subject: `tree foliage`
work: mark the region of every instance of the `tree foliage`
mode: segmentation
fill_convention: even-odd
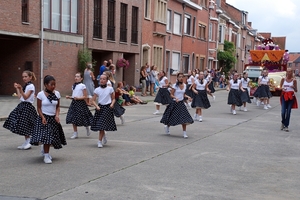
[[[225,40],[224,43],[224,51],[222,51],[218,50],[217,58],[223,71],[226,73],[227,73],[233,68],[235,63],[236,63],[236,59],[234,53],[235,55],[235,47],[233,43]]]
[[[86,63],[92,63],[93,66],[95,66],[95,62],[96,61],[92,62],[92,51],[86,48],[83,48],[78,51],[78,70],[83,73],[86,67]]]

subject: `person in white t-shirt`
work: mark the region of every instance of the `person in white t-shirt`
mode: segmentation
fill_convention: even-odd
[[[91,126],[93,120],[93,116],[88,107],[89,102],[88,101],[87,97],[87,93],[85,84],[82,83],[83,78],[81,73],[79,72],[75,74],[75,82],[72,87],[72,96],[66,96],[67,99],[72,99],[72,101],[67,114],[66,119],[66,123],[69,124],[73,124],[73,128],[74,132],[72,136],[71,135],[71,139],[75,139],[78,138],[78,132],[77,127],[80,126],[85,126],[87,135],[88,136],[90,135],[89,126]]]
[[[20,146],[18,146],[18,149],[25,150],[31,148],[30,139],[30,135],[32,134],[37,114],[35,107],[33,105],[35,92],[35,88],[31,81],[35,81],[36,79],[35,74],[30,71],[25,71],[22,73],[22,77],[25,84],[23,87],[17,83],[13,83],[17,93],[16,94],[21,101],[18,105],[10,114],[2,126],[14,133],[25,137],[25,142]]]
[[[55,78],[49,74],[44,77],[44,82],[45,90],[38,93],[37,98],[37,109],[39,116],[36,121],[36,123],[30,143],[34,145],[44,144],[42,146],[41,152],[44,157],[44,161],[47,165],[52,163],[52,158],[49,153],[50,149],[50,146],[52,146],[56,149],[62,148],[62,145],[67,145],[65,136],[61,125],[59,116],[60,112],[60,97],[61,97],[59,92],[55,90],[56,84]]]
[[[117,129],[116,124],[114,118],[114,114],[113,111],[115,102],[116,104],[114,88],[107,85],[108,79],[109,78],[105,75],[103,73],[100,77],[100,85],[94,91],[94,95],[92,101],[92,105],[96,106],[96,110],[94,116],[93,122],[91,126],[91,130],[94,131],[99,131],[99,133],[98,148],[102,148],[104,144],[108,143],[107,142],[105,135],[105,131],[116,131]],[[97,98],[97,103],[95,102],[96,100]]]

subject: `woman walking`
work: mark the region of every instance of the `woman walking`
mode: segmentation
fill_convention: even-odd
[[[298,107],[297,100],[295,94],[296,91],[297,93],[297,81],[293,74],[292,68],[288,68],[286,74],[286,78],[282,78],[280,85],[281,90],[282,88],[282,93],[280,98],[281,104],[281,130],[283,130],[287,132],[289,131],[288,127],[289,127],[291,111],[291,109],[297,109]]]
[[[78,72],[78,73],[75,74],[75,82],[72,87],[72,96],[66,96],[67,99],[72,99],[72,101],[67,114],[66,119],[66,123],[68,124],[72,124],[74,132],[70,139],[74,139],[78,138],[78,132],[77,127],[80,126],[84,126],[86,129],[86,133],[88,137],[90,134],[89,127],[92,123],[93,119],[93,116],[88,107],[86,87],[82,82],[83,78],[82,79],[82,74]]]
[[[269,88],[270,82],[270,80],[268,76],[268,72],[267,70],[263,70],[262,74],[263,75],[259,77],[258,84],[259,85],[255,92],[254,92],[253,96],[256,97],[257,101],[257,106],[259,106],[262,101],[264,105],[264,109],[268,109],[271,108],[270,103],[269,105],[269,100],[272,96],[272,95]]]
[[[236,112],[235,107],[238,106],[238,107],[242,105],[242,101],[240,96],[239,89],[243,92],[245,91],[242,87],[241,80],[238,79],[238,73],[235,73],[233,76],[233,77],[229,82],[227,89],[228,92],[229,90],[228,99],[228,104],[231,105],[230,110],[233,115],[236,115]]]
[[[251,98],[250,100],[249,92],[248,88],[249,88],[250,79],[248,77],[248,73],[246,72],[244,72],[242,76],[244,76],[241,79],[242,87],[244,90],[244,92],[240,91],[242,93],[240,94],[243,105],[244,108],[242,109],[246,112],[248,111],[246,105],[247,103],[251,103]]]
[[[192,102],[192,108],[196,108],[196,112],[194,116],[194,120],[199,120],[197,121],[202,122],[202,109],[207,109],[211,106],[207,95],[210,91],[208,88],[208,82],[205,78],[204,80],[204,73],[202,72],[200,72],[198,77],[195,81],[193,85],[192,89],[195,94],[195,95]]]
[[[86,68],[84,71],[84,76],[83,83],[86,87],[88,100],[88,106],[91,106],[91,100],[93,96],[94,88],[94,82],[92,82],[96,79],[95,78],[94,74],[92,70],[92,65],[91,63],[87,63]]]
[[[62,148],[62,145],[67,145],[64,133],[61,125],[59,116],[60,112],[60,97],[61,97],[59,92],[55,90],[56,82],[53,76],[49,75],[44,77],[44,81],[45,91],[38,92],[37,99],[37,110],[39,115],[36,121],[31,141],[29,142],[33,145],[37,145],[42,144],[41,152],[44,157],[44,161],[47,165],[52,163],[52,158],[49,153],[50,149],[50,145],[54,147],[54,149],[58,149]]]
[[[186,126],[193,123],[194,122],[187,109],[184,103],[184,98],[189,98],[187,99],[191,100],[191,98],[185,94],[186,88],[186,84],[182,82],[184,77],[183,73],[178,73],[177,76],[177,80],[176,84],[173,85],[171,91],[171,95],[170,95],[173,100],[172,101],[167,107],[160,122],[164,124],[165,126],[165,131],[169,136],[170,132],[169,127],[171,126],[175,126],[180,124],[182,125],[183,135],[184,138],[188,138],[188,136],[186,132]]]
[[[170,97],[170,93],[168,89],[169,85],[168,78],[166,77],[166,73],[164,71],[160,71],[159,76],[159,89],[156,96],[154,100],[154,104],[156,104],[156,111],[152,114],[156,115],[159,114],[160,106],[162,105],[166,105],[171,103],[172,102],[172,98]]]
[[[17,83],[13,83],[17,93],[17,95],[21,102],[18,105],[10,114],[2,126],[14,133],[25,137],[25,141],[22,145],[17,147],[18,149],[22,150],[31,149],[30,138],[31,134],[32,135],[35,122],[37,115],[36,109],[33,105],[35,92],[35,86],[31,82],[36,80],[35,74],[30,71],[24,71],[22,74],[22,78],[25,84],[23,87]]]

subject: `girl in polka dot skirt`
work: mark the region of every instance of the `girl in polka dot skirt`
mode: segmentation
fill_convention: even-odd
[[[91,130],[94,131],[99,131],[99,133],[98,148],[102,148],[105,143],[106,145],[107,141],[105,134],[105,131],[116,131],[117,129],[116,124],[114,118],[114,104],[116,103],[115,96],[114,88],[107,85],[108,80],[107,76],[103,74],[103,75],[100,76],[100,86],[95,89],[94,91],[94,95],[92,101],[92,106],[93,104],[96,108],[92,125],[91,126]],[[98,97],[98,104],[95,102]]]
[[[188,138],[186,131],[186,126],[193,123],[194,122],[187,109],[184,103],[184,98],[188,98],[190,102],[191,98],[185,94],[186,88],[186,84],[182,82],[184,77],[183,73],[178,73],[177,77],[177,81],[175,85],[174,83],[171,90],[171,95],[170,95],[173,100],[172,101],[167,107],[160,122],[164,124],[165,126],[165,130],[166,134],[170,135],[169,127],[171,126],[175,126],[181,124],[182,126],[183,132],[183,136],[184,138]]]
[[[78,132],[77,127],[80,126],[85,126],[87,135],[88,137],[90,134],[89,127],[92,123],[93,119],[93,116],[89,109],[87,105],[88,104],[87,99],[87,93],[85,84],[82,83],[83,78],[81,73],[79,72],[75,74],[75,82],[72,87],[72,96],[66,96],[67,99],[72,99],[72,101],[67,114],[66,119],[66,123],[69,124],[73,124],[73,128],[74,132],[72,136],[71,135],[71,139],[75,139],[78,138]]]
[[[14,133],[25,137],[25,142],[20,146],[18,146],[18,149],[25,150],[31,148],[30,139],[30,135],[32,134],[37,114],[35,107],[32,105],[34,101],[35,90],[35,86],[30,82],[36,80],[35,74],[30,71],[25,71],[22,73],[22,77],[25,84],[23,87],[18,83],[14,83],[14,87],[16,88],[17,95],[21,102],[18,105],[10,114],[2,126]]]
[[[50,149],[50,146],[52,146],[56,149],[62,148],[62,145],[67,145],[64,133],[61,125],[59,116],[60,110],[60,97],[61,97],[59,92],[55,90],[56,82],[53,76],[48,75],[44,77],[44,82],[45,90],[38,93],[37,98],[37,109],[39,116],[36,121],[31,141],[30,144],[35,145],[43,144],[42,147],[41,152],[44,157],[44,161],[47,165],[52,163],[52,158],[49,153]]]

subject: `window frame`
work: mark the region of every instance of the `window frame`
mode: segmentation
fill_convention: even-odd
[[[102,39],[102,0],[94,0],[94,16],[93,33],[93,37],[96,38]]]
[[[181,53],[176,51],[172,51],[172,65],[171,65],[172,67],[176,66],[178,68],[176,69],[170,68],[174,71],[171,72],[174,72],[169,74],[176,75],[180,70],[180,65]],[[174,54],[177,54],[178,56],[178,60],[176,61],[174,61]]]
[[[166,31],[171,32],[172,30],[172,10],[168,9],[167,10],[167,20]]]
[[[139,8],[135,6],[132,6],[132,20],[131,27],[132,25],[131,30],[131,43],[134,44],[138,44],[138,29],[139,31],[138,27],[139,25],[138,22],[139,24],[138,18],[139,20]]]
[[[128,5],[124,3],[120,3],[120,42],[127,42],[127,24],[128,24],[127,20],[128,14],[127,16],[128,10]]]
[[[175,17],[173,18],[174,20],[173,19],[174,24],[173,25],[173,34],[182,35],[182,27],[181,29],[182,25],[182,14],[176,12],[175,11],[173,16]],[[177,32],[175,31],[177,27],[176,28],[177,23],[175,23],[176,20],[177,22],[177,19],[175,20],[176,17],[175,16],[179,16],[180,17],[179,20],[179,24],[178,28],[179,32]]]
[[[29,23],[29,1],[27,0],[22,0],[22,12],[21,17],[22,23]]]
[[[184,18],[184,34],[187,35],[191,35],[191,25],[192,19],[191,21],[192,16],[188,14],[185,13]]]
[[[116,5],[116,1],[114,0],[108,0],[108,4],[107,9],[108,9],[107,20],[107,40],[114,41],[115,41],[115,17]]]
[[[149,19],[151,18],[151,0],[145,0],[144,14],[144,18]]]

